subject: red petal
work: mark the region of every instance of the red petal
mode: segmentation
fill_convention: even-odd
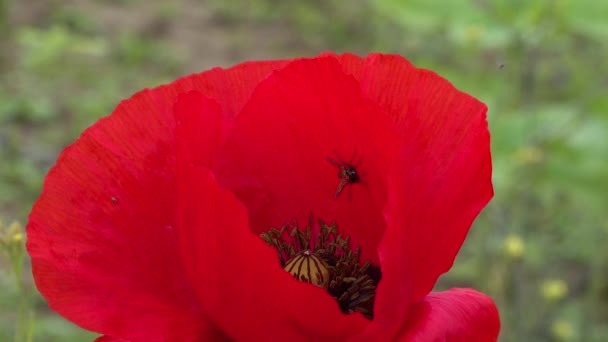
[[[280,267],[274,250],[265,244],[260,237],[251,233],[248,225],[246,208],[227,190],[218,186],[212,174],[208,169],[195,166],[188,161],[187,155],[194,152],[188,150],[185,144],[178,144],[178,203],[180,210],[177,230],[183,257],[199,298],[209,316],[225,335],[236,341],[256,340],[261,341],[329,341],[342,340],[364,329],[368,322],[362,315],[345,315],[341,313],[335,300],[322,289],[313,285],[297,281]]]
[[[389,116],[400,134],[406,135],[410,133],[408,117],[419,114],[412,112],[423,110],[427,112],[432,109],[422,107],[420,95],[425,93],[424,89],[420,89],[421,84],[417,83],[425,70],[417,68],[401,56],[397,55],[370,54],[364,59],[351,54],[345,54],[338,57],[345,72],[352,75],[359,81],[362,93],[380,106]]]
[[[470,289],[453,289],[443,292],[431,293],[420,302],[412,306],[407,323],[398,341],[407,342],[443,341],[458,342],[493,342],[497,340],[500,329],[499,313],[491,298],[483,294]]]
[[[107,336],[102,336],[94,340],[94,342],[130,342],[130,341],[123,339],[111,337],[106,335]]]
[[[381,211],[387,200],[386,176],[398,144],[396,133],[386,116],[372,103],[361,97],[358,82],[344,74],[334,57],[305,60],[296,60],[280,71],[276,71],[259,85],[249,102],[235,121],[232,132],[221,154],[220,166],[216,173],[219,182],[234,192],[247,206],[253,231],[259,233],[274,227],[279,227],[296,219],[303,226],[307,225],[309,213],[327,222],[337,222],[340,233],[350,236],[354,244],[362,247],[363,259],[377,263],[376,246],[386,226]],[[338,196],[333,198],[340,180],[338,175],[339,169],[328,161],[328,157],[338,161],[361,161],[356,168],[362,179],[361,183],[348,184]]]
[[[449,270],[473,220],[492,197],[490,148],[484,105],[474,98],[455,89],[449,82],[432,72],[416,68],[400,56],[373,54],[364,59],[351,55],[339,56],[344,70],[359,79],[363,93],[374,101],[390,115],[401,137],[402,151],[389,176],[389,200],[384,212],[387,223],[387,229],[379,248],[383,278],[379,286],[376,301],[374,322],[378,330],[390,335],[398,330],[405,316],[408,303],[419,300],[431,290],[440,274]]]
[[[286,62],[244,63],[229,70],[215,69],[209,72],[181,79],[170,85],[140,92],[118,106],[112,115],[99,121],[74,144],[65,150],[47,177],[42,195],[33,208],[28,226],[28,250],[32,258],[33,271],[38,288],[54,310],[87,329],[136,341],[172,339],[186,341],[207,336],[216,336],[215,328],[209,325],[199,306],[180,263],[174,232],[176,193],[174,162],[174,136],[175,122],[171,108],[177,93],[196,88],[215,98],[229,115],[238,113],[254,87],[269,71]]]
[[[191,90],[196,90],[217,101],[222,106],[222,112],[229,118],[235,118],[249,99],[253,90],[261,80],[265,78],[274,70],[280,69],[290,62],[287,60],[278,60],[276,61],[267,61],[245,62],[232,67],[228,69],[216,68],[204,72],[179,79],[167,86],[163,86],[158,88],[162,92],[157,92],[158,100],[157,105],[167,114],[169,118],[173,118],[172,109],[173,102],[178,94],[187,92]]]
[[[199,336],[205,329],[205,319],[193,300],[193,296],[179,262],[174,233],[174,175],[171,148],[168,144],[143,144],[169,134],[160,122],[151,124],[146,131],[137,131],[136,114],[152,109],[149,91],[138,95],[128,106],[120,106],[110,118],[103,120],[91,129],[75,144],[66,149],[57,164],[48,175],[43,193],[31,213],[28,228],[28,250],[32,258],[33,270],[37,286],[54,310],[87,329],[138,341]],[[119,136],[123,133],[128,126],[134,142],[126,145],[113,137],[110,132]],[[111,152],[118,149],[119,144],[123,146],[120,154]],[[157,113],[150,120],[158,119],[161,114]]]
[[[202,336],[198,339],[186,341],[187,340],[163,340],[163,342],[233,342],[219,332],[214,335],[210,335]],[[107,335],[103,335],[105,336],[101,336],[94,340],[94,342],[134,342],[126,339],[112,337]],[[145,340],[147,342],[150,340]]]
[[[450,269],[473,221],[492,196],[490,143],[485,112],[487,108],[481,102],[455,89],[448,82],[429,72],[423,72],[417,84],[419,90],[415,96],[420,104],[411,107],[407,114],[401,119],[407,132],[404,136],[404,146],[400,157],[389,175],[389,199],[385,213],[389,227],[383,244],[386,260],[406,260],[411,267],[409,271],[415,281],[412,288],[412,300],[416,301],[431,290],[439,276]]]
[[[174,107],[175,116],[178,123],[176,131],[177,135],[185,139],[187,145],[193,153],[189,158],[195,165],[212,168],[216,163],[219,150],[228,136],[232,121],[224,115],[220,106],[216,101],[211,99],[196,91],[191,92],[180,95],[177,100]]]

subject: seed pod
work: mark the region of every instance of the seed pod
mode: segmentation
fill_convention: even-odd
[[[311,251],[310,250],[306,250],[299,253],[286,263],[284,269],[293,275],[295,279],[313,284],[323,288],[327,289],[329,284],[329,271],[328,267],[322,259]]]

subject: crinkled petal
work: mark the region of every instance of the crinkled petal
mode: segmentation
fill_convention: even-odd
[[[361,246],[363,259],[377,263],[376,247],[385,229],[385,223],[382,212],[387,196],[387,176],[393,156],[397,155],[398,137],[389,120],[373,103],[361,97],[359,84],[350,76],[345,75],[334,57],[295,60],[283,69],[275,72],[260,84],[243,110],[234,123],[233,130],[220,154],[220,163],[215,173],[220,184],[232,190],[247,207],[253,232],[260,233],[272,227],[278,228],[295,220],[303,227],[307,224],[310,213],[317,219],[337,223],[339,232],[350,237],[354,246]],[[346,185],[336,197],[337,189],[341,181],[339,168],[328,159],[338,164],[349,163],[354,165],[362,181]]]
[[[127,105],[120,106],[111,117],[103,120],[85,133],[76,143],[65,150],[57,164],[48,174],[43,192],[30,216],[27,247],[32,259],[33,271],[38,289],[48,300],[50,307],[69,319],[87,329],[138,341],[174,338],[192,339],[205,331],[206,320],[196,303],[178,258],[174,229],[175,224],[174,157],[171,146],[158,138],[170,134],[159,118],[160,114],[150,115],[148,129],[144,131],[135,121],[148,109],[152,110],[149,91],[139,95]],[[130,137],[124,142],[116,138],[130,133]]]
[[[379,248],[382,259],[393,262],[405,260],[409,267],[407,271],[415,281],[412,287],[412,301],[418,300],[431,290],[439,276],[450,269],[473,221],[492,197],[490,141],[486,118],[486,107],[474,98],[459,92],[446,81],[429,72],[424,72],[418,81],[420,106],[411,109],[411,114],[406,114],[408,133],[403,135],[404,139],[402,150],[389,175],[389,198],[385,213],[388,225],[387,233]]]
[[[452,289],[444,292],[433,292],[411,307],[407,322],[398,341],[405,342],[447,341],[452,342],[493,342],[497,341],[500,329],[499,313],[491,298],[479,292],[469,289]]]
[[[241,341],[340,341],[364,329],[368,322],[362,315],[343,315],[334,298],[330,297],[324,289],[297,280],[280,268],[275,251],[250,231],[246,207],[230,192],[217,184],[213,175],[208,169],[193,165],[188,158],[196,151],[188,151],[184,139],[182,144],[178,144],[178,204],[180,209],[177,230],[183,259],[199,299],[210,318],[222,332],[232,340]]]
[[[473,220],[492,197],[490,145],[486,119],[486,106],[474,98],[455,89],[448,81],[429,71],[416,68],[400,56],[373,54],[364,59],[348,54],[339,57],[345,71],[359,80],[363,94],[379,105],[389,116],[400,136],[401,150],[389,174],[389,197],[384,213],[388,227],[378,248],[383,276],[376,299],[374,329],[392,337],[404,321],[409,303],[420,300],[431,290],[439,276],[450,268]]]
[[[422,103],[428,89],[419,89],[422,84],[418,83],[422,75],[429,72],[425,70],[417,68],[404,58],[398,55],[388,55],[375,53],[363,58],[348,53],[336,57],[340,62],[345,72],[352,75],[359,81],[362,93],[380,106],[389,117],[397,130],[402,135],[411,134],[409,121],[414,115],[419,115],[422,109],[425,114],[433,110],[426,107],[429,103]],[[436,81],[447,83],[444,79],[436,76]]]
[[[218,69],[181,79],[169,85],[140,92],[118,106],[114,112],[91,127],[72,145],[65,150],[46,178],[44,189],[29,218],[27,247],[32,259],[34,277],[38,288],[54,310],[84,328],[135,342],[164,340],[191,341],[217,333],[204,314],[189,283],[179,257],[174,231],[176,218],[175,147],[174,143],[175,123],[172,107],[178,93],[196,89],[215,99],[228,118],[233,118],[249,97],[255,85],[273,69],[281,67],[285,62],[246,63],[227,70]]]

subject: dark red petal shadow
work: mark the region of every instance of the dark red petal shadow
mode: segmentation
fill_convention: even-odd
[[[404,342],[446,341],[453,342],[496,342],[500,329],[499,313],[491,298],[479,292],[469,289],[452,289],[444,292],[434,292],[423,298],[421,302],[414,304],[410,310],[408,321],[402,331],[402,335],[396,341]]]
[[[237,200],[231,192],[219,186],[209,170],[190,163],[185,142],[178,145],[178,203],[180,210],[177,230],[182,254],[190,276],[196,287],[198,297],[209,316],[221,331],[232,340],[243,341],[340,341],[364,329],[368,322],[362,315],[343,315],[334,300],[322,289],[313,285],[297,281],[280,267],[277,261],[276,252],[249,230],[246,207]]]
[[[176,203],[174,140],[175,121],[172,111],[173,102],[178,93],[193,89],[201,90],[218,101],[229,117],[238,113],[254,87],[271,69],[281,67],[285,62],[244,63],[228,70],[218,69],[181,79],[169,85],[141,92],[119,105],[112,115],[101,120],[85,132],[79,140],[64,151],[46,179],[42,195],[35,205],[29,218],[27,247],[32,259],[34,277],[38,288],[48,301],[51,308],[86,329],[124,338],[134,342],[161,340],[193,341],[206,336],[216,337],[215,327],[209,325],[198,304],[179,260],[174,232]]]
[[[485,105],[472,97],[457,90],[446,80],[432,72],[416,68],[400,56],[373,54],[364,59],[347,54],[338,57],[345,71],[359,80],[363,94],[374,101],[389,114],[401,137],[402,151],[389,175],[389,199],[384,212],[387,223],[387,229],[378,250],[381,262],[383,277],[378,289],[375,308],[376,316],[372,329],[392,337],[406,317],[408,303],[418,301],[431,290],[440,274],[449,270],[472,222],[493,195],[491,181],[491,162]]]
[[[396,155],[397,135],[386,117],[373,103],[361,98],[359,86],[353,78],[344,74],[340,66],[334,58],[318,58],[309,60],[296,60],[281,70],[275,72],[259,85],[249,102],[235,121],[232,132],[220,154],[219,168],[214,171],[220,184],[232,190],[248,208],[252,230],[256,233],[267,231],[271,227],[279,227],[296,219],[303,226],[307,225],[309,213],[328,222],[337,222],[339,232],[351,237],[353,244],[361,246],[363,259],[377,263],[376,246],[386,226],[381,212],[386,202],[386,177],[392,158]],[[360,161],[356,169],[362,176],[362,182],[349,185],[334,199],[334,195],[340,180],[338,176],[339,169],[328,161],[328,157],[338,161]]]

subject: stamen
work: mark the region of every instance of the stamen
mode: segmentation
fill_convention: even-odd
[[[314,222],[311,214],[308,227],[300,229],[295,221],[293,224],[286,224],[280,229],[271,228],[267,233],[261,233],[262,239],[277,250],[278,255],[281,266],[298,280],[311,283],[324,288],[337,300],[342,311],[346,313],[360,312],[369,319],[373,319],[373,308],[376,288],[381,276],[380,269],[368,261],[360,266],[360,246],[353,250],[350,245],[350,238],[337,233],[337,224],[329,225],[319,219],[319,232],[313,241],[311,233]]]

